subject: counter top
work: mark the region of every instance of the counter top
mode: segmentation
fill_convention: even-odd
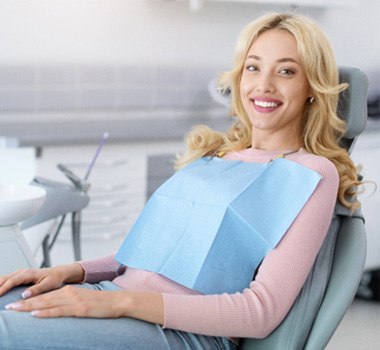
[[[21,146],[41,146],[80,143],[96,143],[104,132],[109,132],[111,141],[122,142],[137,142],[171,140],[181,140],[191,127],[198,124],[205,124],[219,130],[224,130],[232,122],[228,115],[228,111],[223,106],[209,109],[178,110],[172,109],[138,110],[112,111],[107,110],[103,111],[70,112],[57,112],[0,114],[0,136],[17,138]]]

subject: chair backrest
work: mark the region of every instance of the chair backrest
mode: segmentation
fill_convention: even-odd
[[[337,204],[333,218],[325,241],[302,290],[287,316],[277,329],[264,339],[243,339],[239,347],[240,350],[295,350],[299,349],[320,350],[326,346],[339,324],[355,295],[361,279],[366,255],[366,238],[363,218],[359,210],[351,215],[347,208]],[[353,148],[355,140],[365,128],[367,116],[367,98],[368,80],[364,73],[358,69],[349,67],[340,67],[340,81],[349,83],[350,87],[340,95],[338,114],[347,121],[347,131],[342,143],[350,152]]]
[[[352,301],[357,291],[363,272],[366,254],[366,236],[363,217],[358,213],[350,217],[343,215],[341,218],[341,223],[337,235],[330,278],[326,288],[322,303],[316,316],[304,348],[310,350],[324,349],[327,344],[334,333]]]
[[[342,92],[340,95],[338,106],[338,115],[342,117],[347,123],[347,129],[344,137],[342,141],[345,148],[350,152],[351,152],[356,140],[365,128],[368,114],[367,107],[367,94],[369,82],[367,76],[359,69],[351,67],[340,67],[339,70],[340,81],[349,84],[349,88]]]

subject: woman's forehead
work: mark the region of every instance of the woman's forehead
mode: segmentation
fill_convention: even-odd
[[[295,38],[292,34],[285,30],[279,29],[270,29],[260,34],[253,42],[247,53],[247,58],[251,58],[259,61],[264,60],[270,60],[282,62],[287,61],[291,61],[299,64],[298,46]]]

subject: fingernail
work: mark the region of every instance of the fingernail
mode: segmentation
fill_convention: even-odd
[[[24,291],[22,294],[22,298],[26,299],[27,298],[31,297],[32,295],[32,293],[28,290]]]
[[[12,304],[7,304],[5,307],[6,310],[18,309],[19,308],[22,306],[20,303],[10,303]]]
[[[34,316],[38,316],[40,314],[40,310],[33,310],[35,311],[31,311],[31,315]]]

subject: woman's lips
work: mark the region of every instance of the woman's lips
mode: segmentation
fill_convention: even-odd
[[[252,99],[253,107],[254,105],[255,110],[261,113],[268,113],[272,112],[278,108],[282,103],[282,102],[276,99],[270,99],[266,98],[264,99],[254,98],[256,99]]]

